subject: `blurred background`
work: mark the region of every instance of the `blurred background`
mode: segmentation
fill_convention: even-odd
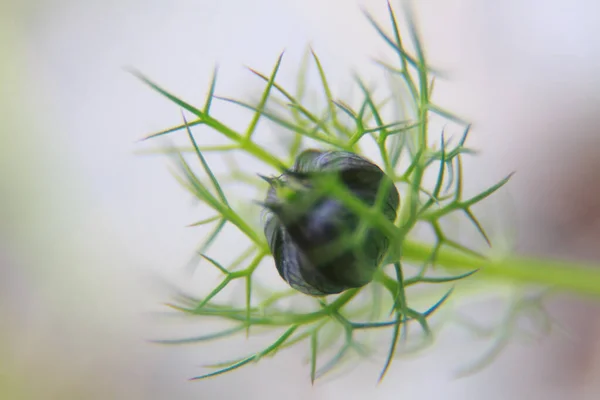
[[[171,177],[165,158],[135,155],[141,136],[180,122],[179,110],[136,80],[123,69],[132,66],[196,105],[203,101],[215,62],[221,67],[217,93],[239,97],[255,94],[261,85],[243,68],[244,64],[268,73],[281,50],[287,49],[280,75],[282,83],[293,86],[294,73],[308,42],[317,50],[338,94],[354,69],[375,80],[378,71],[369,59],[389,51],[361,15],[361,4],[384,24],[388,22],[384,0],[251,0],[142,1],[0,0],[0,333],[0,397],[8,399],[231,399],[347,399],[404,397],[414,399],[597,399],[600,395],[600,305],[571,296],[555,297],[549,305],[552,314],[571,334],[554,333],[539,344],[510,344],[492,365],[474,376],[454,380],[454,368],[475,357],[467,342],[455,343],[452,336],[442,336],[437,347],[417,358],[396,362],[383,383],[375,387],[377,364],[367,364],[343,378],[310,387],[304,349],[291,350],[218,379],[195,383],[185,381],[218,352],[211,344],[199,347],[161,347],[147,343],[160,323],[152,313],[167,297],[155,277],[178,274],[201,236],[184,227],[196,218],[188,196]],[[518,252],[541,256],[600,261],[600,115],[600,3],[592,0],[509,0],[504,2],[473,0],[427,0],[414,3],[430,63],[446,72],[448,80],[436,82],[438,102],[475,123],[470,145],[482,153],[466,164],[468,189],[479,190],[514,170],[518,173],[499,197],[477,211],[484,216],[507,215]],[[241,338],[231,345],[242,354],[247,351]],[[233,125],[242,126],[247,120],[232,114]]]

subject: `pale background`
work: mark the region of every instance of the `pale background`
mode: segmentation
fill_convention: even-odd
[[[451,377],[463,354],[472,360],[470,346],[442,337],[438,346],[421,357],[395,363],[383,385],[374,386],[378,365],[366,365],[342,379],[310,387],[303,349],[289,351],[223,377],[200,383],[186,382],[206,360],[215,361],[216,346],[164,348],[146,343],[159,322],[147,313],[166,298],[153,282],[154,273],[174,273],[187,259],[199,236],[183,226],[196,219],[188,197],[173,180],[162,158],[133,155],[143,134],[178,123],[180,111],[126,73],[122,67],[133,66],[183,97],[197,103],[203,99],[214,63],[221,65],[218,93],[242,96],[260,88],[242,65],[269,72],[280,50],[286,49],[281,78],[288,84],[306,44],[311,43],[320,54],[336,88],[342,89],[352,67],[370,75],[375,72],[368,59],[388,52],[361,15],[358,4],[365,5],[380,21],[387,22],[384,1],[309,0],[87,1],[44,1],[0,2],[0,193],[2,200],[0,240],[0,391],[2,398],[51,399],[190,399],[194,398],[295,399],[313,398],[508,399],[594,399],[600,391],[599,307],[572,299],[556,303],[555,314],[575,334],[570,338],[557,335],[536,346],[512,345],[492,366],[474,377],[456,380]],[[505,213],[515,221],[520,251],[599,260],[600,217],[598,108],[600,96],[600,4],[595,1],[534,1],[428,0],[417,4],[418,18],[431,62],[449,72],[451,81],[438,84],[438,101],[476,123],[471,143],[483,154],[467,165],[471,187],[481,188],[515,170],[519,171],[498,204],[513,204]],[[248,351],[241,338],[231,348],[241,353]]]

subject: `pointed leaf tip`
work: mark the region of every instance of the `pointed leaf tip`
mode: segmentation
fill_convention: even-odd
[[[269,184],[270,185],[272,185],[276,179],[277,178],[271,177],[269,177],[261,174],[257,174],[259,178],[263,180]]]

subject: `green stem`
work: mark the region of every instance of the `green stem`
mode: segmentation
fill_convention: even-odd
[[[526,284],[548,285],[560,290],[573,292],[584,295],[600,296],[600,266],[582,263],[516,256],[512,256],[501,259],[484,260],[452,249],[441,247],[437,253],[436,263],[449,269],[458,269],[462,270],[480,268],[478,275],[486,278],[497,279]],[[408,240],[404,240],[402,253],[404,261],[420,263],[426,261],[434,249],[434,245]]]

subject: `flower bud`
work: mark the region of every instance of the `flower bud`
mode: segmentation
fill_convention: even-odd
[[[362,287],[371,281],[375,272],[381,263],[389,246],[389,239],[384,233],[368,224],[361,225],[361,217],[346,207],[338,199],[315,188],[316,179],[331,175],[351,193],[368,206],[374,206],[380,190],[386,190],[380,210],[387,219],[394,222],[400,201],[396,187],[378,166],[353,153],[342,151],[326,151],[307,150],[299,155],[292,169],[276,178],[264,178],[271,184],[264,204],[268,210],[264,231],[279,274],[292,287],[306,294],[317,296],[339,293],[350,288]]]

